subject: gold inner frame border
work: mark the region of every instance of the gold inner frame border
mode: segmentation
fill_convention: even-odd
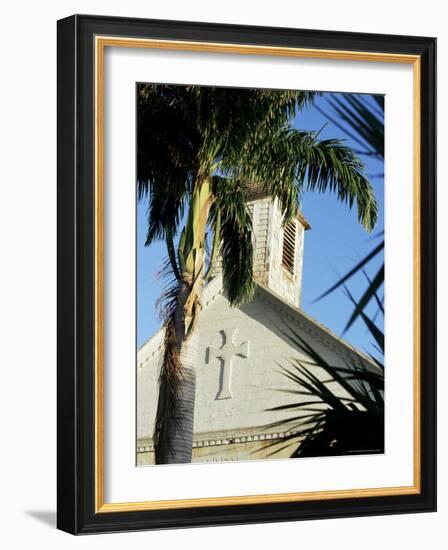
[[[95,382],[95,458],[94,462],[95,486],[95,513],[142,511],[203,507],[293,502],[419,494],[421,490],[421,426],[420,417],[421,399],[420,376],[421,368],[420,345],[420,326],[421,304],[420,288],[421,272],[421,244],[420,187],[421,145],[420,141],[421,111],[421,56],[399,54],[285,47],[261,46],[246,44],[235,44],[115,37],[117,36],[96,36],[94,44],[95,72],[95,245],[95,321],[95,354],[94,358]],[[104,502],[104,56],[106,47],[138,48],[234,54],[297,57],[319,59],[413,64],[413,215],[414,219],[413,282],[414,313],[413,334],[413,457],[414,461],[413,476],[413,485],[390,487],[252,495],[130,502],[108,503]]]

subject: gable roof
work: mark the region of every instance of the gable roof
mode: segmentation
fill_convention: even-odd
[[[283,299],[277,294],[257,281],[256,284],[256,294],[269,303],[273,308],[278,310],[282,313],[282,317],[291,321],[310,334],[324,343],[327,347],[340,356],[345,359],[359,359],[371,366],[376,370],[378,368],[369,356],[353,346],[344,340],[327,327],[302,310]],[[218,295],[223,294],[223,287],[221,275],[217,275],[208,284],[204,286],[202,300],[203,308],[207,308],[214,300]],[[142,354],[147,357],[154,356],[156,352],[160,350],[163,345],[164,335],[163,326],[138,349],[138,355]]]

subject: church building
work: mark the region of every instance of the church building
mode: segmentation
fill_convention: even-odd
[[[197,366],[197,378],[194,425],[193,462],[211,462],[249,460],[269,458],[274,448],[283,448],[271,458],[285,458],[290,456],[299,443],[290,439],[287,444],[272,446],[272,444],[296,432],[298,421],[288,421],[288,417],[298,415],[286,410],[269,411],[269,409],[300,400],[302,396],[291,393],[299,387],[284,375],[282,366],[289,367],[293,359],[309,360],[303,352],[293,345],[285,332],[285,326],[289,326],[296,332],[331,365],[343,367],[354,362],[374,369],[369,358],[344,341],[301,309],[301,301],[304,237],[310,226],[301,213],[283,229],[281,212],[277,201],[254,190],[248,202],[253,222],[254,254],[254,274],[257,284],[255,295],[251,302],[240,307],[231,307],[224,293],[218,265],[215,276],[203,289],[203,307],[198,326],[200,343]],[[152,439],[158,396],[158,376],[163,354],[163,330],[160,330],[138,350],[137,367],[137,465],[154,464],[154,453]],[[312,372],[321,379],[329,377],[317,365]],[[282,425],[271,426],[282,420]]]

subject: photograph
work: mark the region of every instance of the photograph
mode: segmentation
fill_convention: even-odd
[[[384,146],[385,102],[382,94],[208,86],[137,82],[136,87],[136,395],[136,466],[384,454],[385,369],[384,302]]]
[[[435,86],[435,39],[429,37],[102,16],[73,15],[58,23],[58,527],[73,534],[288,521],[431,511],[435,509]]]

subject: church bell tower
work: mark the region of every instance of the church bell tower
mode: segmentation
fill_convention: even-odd
[[[257,187],[248,188],[247,199],[247,206],[252,218],[254,255],[253,260],[254,277],[256,281],[276,294],[283,300],[298,308],[301,304],[304,240],[305,231],[312,228],[299,210],[294,219],[284,227],[282,214],[278,199],[273,199]],[[222,266],[221,257],[218,256],[212,275],[217,275],[221,272]]]
[[[310,228],[309,224],[300,212],[284,228],[282,224],[282,213],[277,199],[273,199],[262,192],[254,189],[249,195],[247,204],[252,216],[254,248],[254,274],[256,281],[263,285],[283,299],[296,307],[300,307],[301,299],[303,262],[304,242],[304,232]]]

